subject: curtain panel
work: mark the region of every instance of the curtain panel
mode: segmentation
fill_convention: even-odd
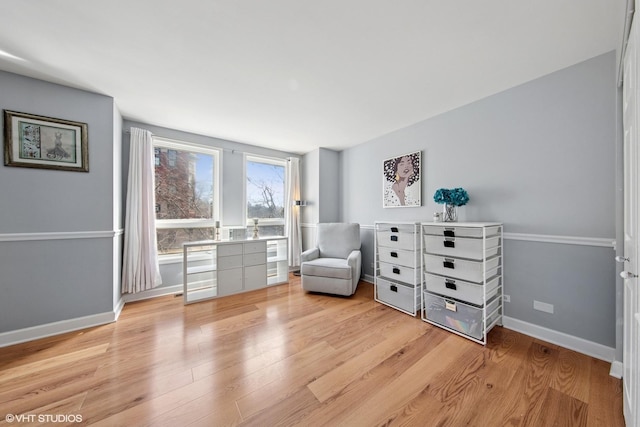
[[[287,159],[289,163],[287,170],[287,197],[285,201],[285,214],[286,234],[289,241],[288,249],[289,267],[300,267],[300,257],[302,245],[301,230],[300,206],[295,206],[295,201],[300,200],[300,167],[298,158],[291,157]]]
[[[155,160],[152,134],[148,130],[131,127],[130,151],[125,221],[122,293],[135,293],[154,288],[162,283],[158,261],[155,212]]]

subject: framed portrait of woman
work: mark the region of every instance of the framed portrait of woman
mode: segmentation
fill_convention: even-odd
[[[421,151],[415,152],[388,159],[383,161],[383,208],[400,207],[417,207],[421,206]]]

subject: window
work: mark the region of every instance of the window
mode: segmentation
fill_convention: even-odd
[[[158,138],[154,138],[155,158],[155,168],[156,226],[159,255],[182,252],[182,244],[186,241],[213,239],[213,227],[219,215],[219,150]]]
[[[249,156],[245,156],[246,187],[247,226],[250,235],[253,225],[253,219],[257,218],[261,236],[284,235],[284,211],[286,187],[285,177],[286,173],[286,160]]]

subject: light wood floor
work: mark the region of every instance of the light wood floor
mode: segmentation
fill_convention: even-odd
[[[367,426],[388,425],[443,426],[623,426],[621,381],[609,376],[610,364],[496,326],[486,348],[373,301],[372,284],[361,282],[356,296],[345,298],[303,293],[296,278],[292,277],[290,284],[184,307],[181,298],[165,297],[126,305],[117,323],[0,349],[0,425],[30,425],[26,422],[5,422],[5,414],[82,416],[82,424],[106,426],[211,426],[234,425]]]

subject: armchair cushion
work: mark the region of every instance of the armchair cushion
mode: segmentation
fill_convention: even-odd
[[[321,223],[317,225],[317,247],[320,252],[320,257],[337,258],[341,258],[346,259],[353,250],[360,250],[361,245],[359,224],[333,223]]]
[[[332,258],[318,258],[314,260],[302,263],[301,270],[301,275],[312,276],[318,276],[330,278],[345,279],[352,279],[352,268],[349,264],[346,259]]]

